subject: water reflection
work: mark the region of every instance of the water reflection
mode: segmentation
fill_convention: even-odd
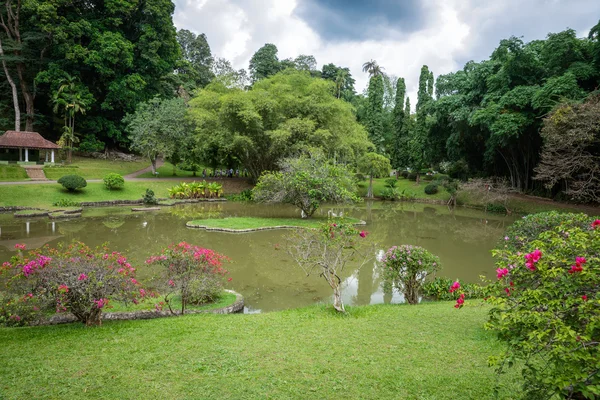
[[[132,213],[128,207],[118,207],[84,210],[84,218],[51,222],[46,218],[18,219],[9,214],[0,214],[0,263],[13,256],[15,243],[26,243],[28,249],[38,248],[46,244],[55,245],[61,241],[80,240],[93,247],[108,241],[111,247],[128,255],[139,267],[140,278],[149,278],[157,272],[143,263],[145,259],[173,242],[185,241],[218,251],[230,257],[232,262],[229,266],[232,288],[246,296],[247,312],[259,312],[306,306],[314,302],[331,302],[331,290],[326,283],[316,276],[306,277],[292,261],[285,250],[284,231],[265,231],[247,234],[235,234],[189,229],[184,224],[191,219],[233,216],[249,216],[292,217],[298,214],[292,207],[258,205],[235,203],[178,206],[151,213]],[[494,270],[490,251],[514,218],[494,216],[463,208],[451,213],[446,207],[404,203],[369,203],[343,208],[331,208],[333,212],[363,219],[368,222],[367,229],[381,252],[393,245],[407,244],[420,245],[439,256],[443,268],[441,275],[474,283],[480,274],[490,275]],[[348,268],[342,276],[345,282],[344,299],[345,304],[396,303],[404,301],[400,293],[383,293],[377,268],[374,263],[364,266],[359,272]],[[317,213],[324,218],[330,209],[325,207]]]

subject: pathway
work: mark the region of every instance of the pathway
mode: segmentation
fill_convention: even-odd
[[[150,166],[143,169],[134,172],[124,176],[124,179],[127,180],[136,179],[136,177],[142,174],[153,171],[152,170],[152,166]],[[156,167],[157,169],[163,165],[164,164],[164,160],[160,159],[156,159]]]

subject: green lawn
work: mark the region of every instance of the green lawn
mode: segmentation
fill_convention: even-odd
[[[112,200],[132,200],[141,199],[147,187],[154,190],[156,197],[160,197],[164,198],[168,197],[167,189],[173,186],[173,182],[139,181],[129,181],[125,182],[124,189],[108,191],[101,182],[94,182],[88,183],[87,187],[74,193],[69,193],[59,184],[55,183],[20,185],[11,185],[2,187],[0,191],[0,205],[7,206],[13,205],[44,208],[51,207],[53,203],[63,199],[68,199],[78,202]]]
[[[403,192],[408,195],[412,195],[417,199],[429,199],[441,201],[442,200],[449,200],[449,196],[441,185],[438,188],[439,190],[437,194],[433,195],[428,195],[424,193],[424,189],[430,182],[422,180],[418,185],[415,181],[413,181],[403,178],[398,178],[396,187],[399,193]],[[375,197],[380,197],[381,192],[385,189],[385,180],[389,178],[379,178],[373,180],[373,192]],[[359,195],[364,197],[367,193],[369,184],[369,180],[366,180],[359,183]]]
[[[20,181],[29,179],[25,170],[25,169],[20,166],[16,165],[0,165],[0,181]]]
[[[317,227],[322,223],[328,221],[323,218],[306,219],[296,218],[270,218],[248,217],[231,217],[233,218],[210,219],[195,220],[188,222],[187,226],[215,228],[223,228],[235,230],[258,229],[263,228],[283,226],[288,227],[308,227],[313,228]],[[345,222],[356,223],[361,222],[356,218],[346,218]]]
[[[0,397],[9,399],[26,398],[46,399],[65,398],[106,399],[357,399],[492,399],[496,376],[487,365],[487,357],[502,350],[502,345],[482,328],[489,308],[472,305],[456,311],[448,301],[415,306],[389,305],[350,307],[347,316],[333,314],[330,305],[255,315],[191,315],[183,317],[136,321],[107,321],[99,328],[86,328],[79,324],[43,327],[0,329]],[[520,390],[520,377],[514,371],[502,378],[503,384],[498,399],[516,398]]]
[[[162,166],[157,169],[157,172],[160,174],[157,176],[153,176],[151,172],[147,172],[136,177],[141,178],[163,178],[184,177],[193,177],[193,171],[186,171],[179,169],[181,168],[176,168],[176,175],[173,175],[173,165],[167,162],[165,162]],[[196,175],[197,177],[201,177],[203,168],[200,168]]]
[[[150,165],[149,161],[134,161],[130,162],[77,157],[73,157],[72,164],[63,166],[59,165],[43,168],[47,178],[51,180],[56,180],[63,176],[72,174],[79,175],[87,179],[101,179],[109,173],[114,172],[122,175],[126,175],[145,168]]]

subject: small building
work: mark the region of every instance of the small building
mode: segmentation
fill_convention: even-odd
[[[44,138],[38,132],[29,132],[7,131],[0,137],[0,162],[44,162],[54,163],[55,158],[55,151],[62,147]]]

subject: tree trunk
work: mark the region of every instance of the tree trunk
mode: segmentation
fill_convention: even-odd
[[[367,196],[369,198],[373,198],[373,176],[374,175],[370,174],[370,178],[368,191]]]
[[[26,107],[26,131],[30,132],[33,131],[34,117],[35,112],[34,105],[34,101],[35,97],[30,91],[24,78],[23,73],[24,65],[21,63],[17,63],[17,73],[19,78],[21,90],[23,96],[25,101]]]
[[[18,94],[16,86],[9,73],[4,56],[3,47],[0,39],[0,56],[2,59],[2,63],[5,75],[8,82],[12,90],[13,102],[15,113],[15,131],[20,131],[20,109],[19,105]]]
[[[88,327],[93,326],[101,326],[102,323],[101,318],[102,313],[101,309],[97,308],[93,308],[90,312],[86,317],[85,321],[85,325]]]
[[[343,304],[340,285],[339,284],[334,286],[334,303],[333,305],[336,311],[340,312],[345,313],[345,309]]]
[[[156,175],[156,157],[149,156],[151,157],[148,158],[150,158],[152,170],[152,174],[155,175]]]

